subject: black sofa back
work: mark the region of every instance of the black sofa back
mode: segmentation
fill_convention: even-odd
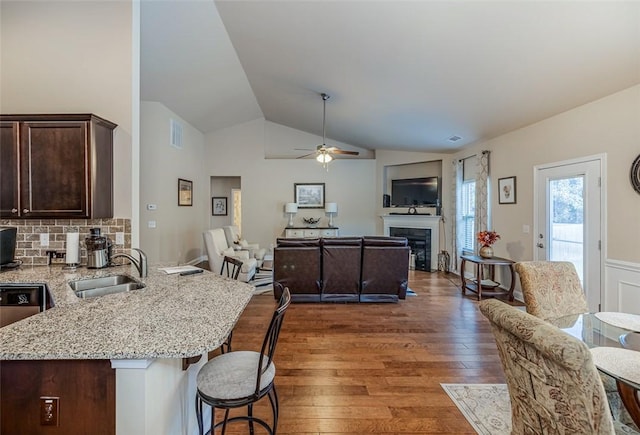
[[[274,249],[273,283],[275,300],[279,300],[285,287],[289,288],[293,296],[293,288],[296,293],[296,298],[291,301],[309,302],[320,301],[321,275],[321,260],[320,239],[277,239],[277,245]]]
[[[408,281],[409,249],[406,238],[398,237],[368,236],[364,237],[344,237],[313,239],[301,239],[279,238],[274,249],[274,297],[278,300],[285,286],[290,288],[293,302],[343,301],[348,302],[396,302],[400,299],[405,299]]]

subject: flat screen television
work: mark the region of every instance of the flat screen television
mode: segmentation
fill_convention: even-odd
[[[423,178],[401,179],[392,180],[391,207],[414,207],[439,206],[439,188],[438,177],[425,177]]]

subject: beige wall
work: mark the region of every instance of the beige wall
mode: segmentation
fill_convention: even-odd
[[[184,263],[199,258],[203,253],[202,231],[208,227],[209,201],[209,178],[204,169],[204,135],[163,105],[155,102],[142,102],[140,111],[141,145],[140,172],[141,176],[140,189],[140,247],[147,253],[150,262],[166,262],[172,264]],[[178,206],[178,178],[193,181],[193,206]],[[183,149],[178,149],[170,146],[170,121],[172,117],[183,125]],[[147,210],[147,204],[156,204],[157,210]],[[156,221],[156,228],[148,228],[148,221]]]
[[[294,183],[325,183],[325,201],[338,203],[338,213],[335,219],[341,235],[351,235],[376,234],[376,226],[379,219],[376,214],[377,188],[375,161],[368,159],[344,159],[331,162],[328,173],[314,159],[265,159],[265,141],[277,137],[280,145],[290,149],[299,148],[299,135],[309,135],[307,143],[319,143],[319,137],[295,130],[290,134],[291,129],[261,119],[239,125],[207,135],[206,140],[207,159],[205,171],[208,176],[241,176],[243,215],[243,237],[267,247],[274,243],[276,238],[282,234],[287,222],[287,217],[284,213],[284,204],[294,200]],[[322,209],[308,209],[299,211],[294,220],[299,225],[302,217],[321,217],[324,224],[328,219]]]
[[[114,192],[114,217],[131,218],[131,179],[132,107],[132,6],[130,2],[94,1],[88,2],[29,1],[1,1],[0,9],[0,113],[94,113],[118,124],[114,137]]]
[[[632,161],[640,152],[640,85],[585,105],[540,122],[476,145],[456,154],[454,158],[461,158],[483,149],[491,150],[491,179],[495,186],[499,178],[517,176],[517,205],[499,205],[495,188],[491,198],[493,210],[493,226],[503,237],[494,247],[495,255],[508,257],[516,260],[529,260],[533,258],[533,232],[525,235],[522,231],[522,224],[530,225],[533,230],[533,180],[534,166],[603,153],[607,155],[606,180],[606,224],[607,242],[604,248],[603,260],[612,259],[640,264],[640,195],[633,191],[629,181],[629,174]]]

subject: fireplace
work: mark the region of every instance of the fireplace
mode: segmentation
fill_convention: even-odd
[[[431,271],[431,229],[389,227],[389,236],[404,237],[406,238],[411,249],[411,253],[415,256],[415,270]]]
[[[381,216],[384,223],[384,235],[391,236],[391,228],[403,230],[410,236],[404,235],[408,240],[412,250],[416,255],[416,264],[418,262],[418,255],[417,250],[423,250],[425,268],[420,270],[435,271],[438,269],[437,260],[440,247],[440,228],[441,216],[437,216],[425,214],[393,214]],[[425,233],[418,233],[419,231],[429,231]],[[424,234],[424,237],[420,235]]]

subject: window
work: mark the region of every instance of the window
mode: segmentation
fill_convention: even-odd
[[[466,251],[474,252],[475,236],[475,205],[476,199],[475,190],[476,184],[475,179],[463,181],[460,192],[461,196],[462,238],[463,242],[462,249]]]

